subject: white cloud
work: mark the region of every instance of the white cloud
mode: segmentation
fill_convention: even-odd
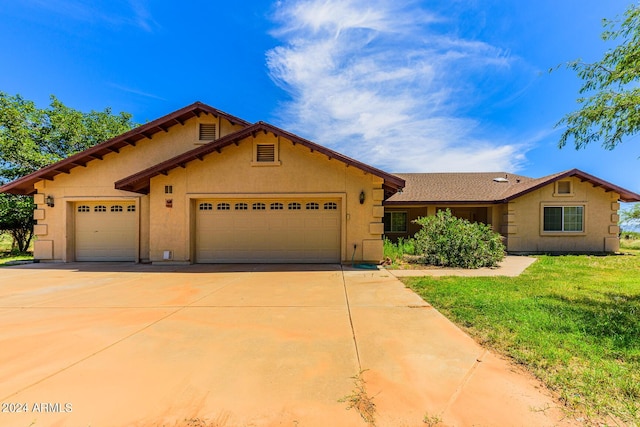
[[[267,52],[267,63],[272,79],[291,95],[291,100],[283,105],[277,119],[284,127],[355,158],[390,171],[440,171],[517,170],[523,159],[523,147],[484,138],[477,122],[458,113],[461,105],[472,104],[479,95],[473,79],[492,70],[507,71],[516,60],[507,52],[483,42],[438,33],[431,27],[444,20],[411,3],[388,0],[286,0],[277,3],[274,17],[277,27],[272,33],[281,41],[281,45]]]

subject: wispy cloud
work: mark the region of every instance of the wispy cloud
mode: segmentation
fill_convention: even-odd
[[[160,26],[154,19],[147,8],[145,0],[113,0],[109,2],[95,2],[79,0],[27,0],[33,5],[41,9],[45,9],[57,14],[77,21],[93,23],[100,23],[115,27],[131,26],[136,27],[148,32],[152,32]]]
[[[109,83],[109,86],[122,91],[143,97],[148,98],[155,99],[163,101],[166,101],[166,99],[154,94],[152,94],[145,92],[132,88],[124,86],[114,83]]]
[[[465,39],[434,30],[444,19],[419,7],[416,3],[391,0],[284,0],[277,3],[274,16],[277,27],[273,33],[282,43],[267,53],[267,63],[272,79],[291,95],[290,101],[281,106],[278,120],[282,126],[364,161],[391,171],[433,171],[516,170],[523,159],[523,147],[484,136],[478,122],[459,113],[460,107],[480,98],[474,80],[489,70],[506,72],[517,60],[504,50],[480,41]]]

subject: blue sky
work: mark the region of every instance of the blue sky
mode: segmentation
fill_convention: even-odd
[[[573,72],[563,69],[548,74],[549,69],[572,59],[597,60],[608,47],[600,38],[602,18],[621,16],[630,0],[474,0],[412,1],[384,0],[240,0],[229,2],[196,0],[185,2],[138,0],[19,0],[0,3],[0,91],[24,96],[44,108],[53,93],[65,104],[84,111],[112,107],[114,111],[128,111],[142,124],[198,100],[250,121],[264,120],[390,172],[507,171],[538,177],[575,167],[640,193],[640,137],[629,138],[612,152],[595,145],[585,150],[557,149],[560,130],[553,125],[575,108],[580,82]]]

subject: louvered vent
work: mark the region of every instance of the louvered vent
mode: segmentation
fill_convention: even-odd
[[[275,162],[275,145],[271,144],[258,144],[257,147],[257,159],[256,157],[257,162]]]
[[[212,141],[216,139],[216,124],[200,124],[199,131],[199,140],[204,141]]]

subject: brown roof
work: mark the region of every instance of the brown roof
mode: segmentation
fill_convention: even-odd
[[[241,124],[249,127],[249,122],[216,109],[200,102],[196,102],[190,105],[158,119],[137,127],[130,131],[94,146],[9,183],[0,188],[0,193],[31,194],[35,192],[34,184],[41,180],[51,180],[60,173],[67,173],[75,167],[84,166],[92,160],[100,160],[109,153],[118,153],[121,148],[130,145],[135,146],[138,141],[145,139],[151,139],[153,135],[159,132],[166,132],[170,128],[178,124],[182,124],[187,120],[193,117],[198,117],[204,113],[224,118],[233,124]]]
[[[300,144],[308,148],[312,152],[316,151],[327,156],[328,158],[337,160],[383,179],[385,192],[389,195],[394,193],[403,187],[405,183],[403,179],[343,155],[339,153],[264,122],[260,122],[223,137],[213,142],[196,148],[125,178],[114,183],[117,189],[148,194],[150,187],[150,179],[161,174],[167,174],[170,170],[180,167],[185,167],[187,163],[197,160],[201,160],[206,156],[215,152],[220,153],[223,148],[231,144],[238,144],[241,140],[255,135],[259,132],[269,133],[286,138],[296,144]]]
[[[576,177],[591,184],[596,187],[601,187],[606,191],[614,191],[620,194],[620,200],[627,202],[640,201],[640,195],[607,182],[577,169],[566,171],[536,179],[519,175],[502,172],[458,173],[425,173],[395,174],[405,180],[406,184],[402,192],[391,196],[384,204],[389,205],[400,205],[428,203],[457,204],[493,204],[504,203],[561,179],[568,177]]]

